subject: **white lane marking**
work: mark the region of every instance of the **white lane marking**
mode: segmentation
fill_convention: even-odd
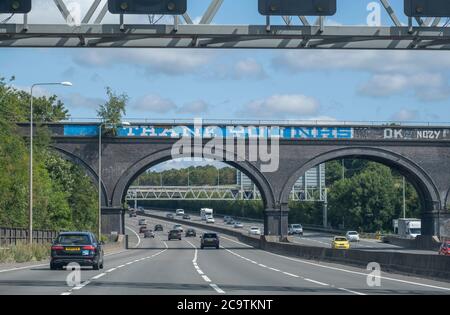
[[[206,275],[202,275],[202,278],[207,282],[211,282],[211,281]]]
[[[304,280],[310,282],[320,285],[325,286],[329,286],[329,284],[321,282],[307,278],[304,278]]]
[[[271,255],[298,262],[322,268],[338,271],[352,274],[359,275],[366,277],[368,276],[368,274],[361,272],[349,270],[341,268],[333,267],[319,264],[308,261],[303,260],[289,257],[269,252],[265,252]],[[374,277],[385,280],[407,284],[437,289],[446,291],[450,291],[450,287],[443,287],[432,285],[410,281],[393,278],[384,276],[375,276],[374,274],[373,278]]]
[[[221,289],[215,284],[210,284],[210,285],[217,293],[222,294],[226,294],[224,293],[226,292]]]
[[[193,265],[196,270],[201,276],[205,282],[207,282],[211,284],[210,285],[217,293],[222,294],[223,294],[226,292],[219,288],[219,286],[213,283],[211,283],[211,279],[205,275],[198,265],[197,263],[198,255],[198,250],[196,246],[194,244],[187,240],[185,240],[187,243],[191,245],[194,249],[194,256],[192,260]]]
[[[358,295],[366,295],[366,294],[359,292],[358,292],[344,288],[337,288],[337,289],[348,292],[349,293],[355,294]]]
[[[71,295],[71,292],[64,292],[60,294],[64,296]]]
[[[138,248],[141,242],[141,239],[138,233],[135,232],[134,229],[130,228],[131,227],[126,226],[126,230],[127,229],[131,231],[136,235],[138,239],[138,243],[134,246],[134,248]]]
[[[106,273],[102,273],[100,274],[99,274],[91,278],[92,279],[94,279],[95,280],[100,278],[106,275]]]
[[[222,246],[220,247],[223,248],[228,252],[243,259],[252,263],[260,265],[261,267],[269,269],[277,272],[281,272],[286,275],[299,278],[300,276],[286,272],[282,272],[281,270],[263,265],[256,262],[250,259],[240,255]],[[320,285],[325,286],[329,286],[329,284],[307,278],[301,277],[303,280]],[[232,242],[248,247],[254,248],[254,247],[232,239],[222,236],[222,238],[226,239]],[[343,288],[337,288],[337,289],[348,292],[353,294],[364,295],[365,294],[347,289]],[[288,257],[268,252],[267,253],[277,256],[295,261],[297,261],[296,259],[292,259]],[[197,258],[196,252],[193,261],[196,265]],[[318,265],[319,264],[310,263],[313,265],[317,265],[323,267],[327,267],[327,266]],[[190,245],[196,248],[193,244],[187,241]],[[196,270],[201,272],[200,268]],[[348,272],[351,272],[347,270],[341,269]],[[328,267],[328,268],[335,269],[332,267]],[[366,274],[360,273],[366,276]],[[304,262],[299,260],[298,260],[300,262]],[[303,263],[308,263],[307,261]],[[338,269],[340,268],[335,268]],[[352,272],[355,273],[357,272]]]
[[[312,262],[294,258],[289,257],[273,253],[267,251],[263,251],[268,254],[279,257],[289,260],[298,262],[322,268],[353,274],[360,275],[366,277],[368,274],[361,272],[354,271],[346,269],[328,266],[319,264]],[[384,276],[373,276],[385,280],[396,282],[419,286],[431,288],[447,291],[450,291],[450,287],[443,287],[432,285],[410,281],[393,278]],[[241,245],[254,248],[253,247],[238,241],[233,240],[226,237],[222,236],[222,238]]]
[[[107,269],[106,273],[109,273],[114,271],[118,268],[112,268],[108,270]]]
[[[15,271],[27,269],[31,269],[37,267],[47,266],[49,264],[47,263],[45,264],[33,265],[31,266],[19,267],[8,269],[0,270],[0,273]]]
[[[283,274],[293,277],[299,278],[299,276],[288,272],[283,272]]]
[[[123,264],[124,265],[120,265],[115,268],[122,268],[126,266]]]

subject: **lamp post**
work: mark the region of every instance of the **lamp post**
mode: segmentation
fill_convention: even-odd
[[[30,146],[29,169],[29,226],[29,243],[32,244],[33,242],[33,91],[36,86],[62,85],[63,86],[72,86],[71,82],[57,82],[53,83],[36,83],[31,86],[30,93]]]
[[[98,211],[98,236],[99,242],[101,239],[101,218],[102,198],[102,157],[101,159],[102,153],[102,127],[105,126],[110,126],[114,127],[123,126],[128,126],[131,124],[128,122],[122,122],[120,123],[100,123],[99,126],[98,137],[99,135],[98,142],[99,140],[98,157]]]

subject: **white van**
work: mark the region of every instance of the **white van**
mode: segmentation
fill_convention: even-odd
[[[176,209],[176,216],[181,216],[185,214],[184,210],[182,209]]]

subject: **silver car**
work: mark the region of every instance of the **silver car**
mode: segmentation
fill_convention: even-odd
[[[360,241],[360,237],[358,232],[354,231],[347,231],[346,236],[347,239],[351,242],[358,242]]]
[[[243,228],[243,224],[240,222],[235,222],[233,226],[235,228]]]

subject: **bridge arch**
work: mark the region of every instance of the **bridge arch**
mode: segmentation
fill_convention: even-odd
[[[353,158],[364,159],[380,163],[395,169],[409,180],[416,190],[422,205],[423,212],[431,212],[435,210],[441,209],[441,200],[439,192],[432,178],[418,165],[409,159],[401,155],[384,149],[369,147],[351,147],[331,150],[321,154],[311,159],[299,167],[288,179],[284,185],[281,193],[280,198],[282,204],[288,204],[289,194],[293,186],[299,177],[303,176],[309,169],[317,165],[333,160],[345,158]]]
[[[124,172],[114,188],[112,199],[113,206],[118,206],[123,204],[128,189],[134,180],[146,170],[159,164],[173,159],[171,147],[153,153],[143,158],[135,163]],[[203,157],[215,160],[229,165],[239,170],[248,176],[256,185],[260,191],[263,204],[265,209],[275,207],[275,200],[273,190],[266,178],[257,168],[249,162],[238,159],[231,161],[220,158],[227,152],[225,151],[213,155],[203,154]]]
[[[97,172],[86,162],[82,159],[74,154],[55,146],[50,147],[61,157],[81,167],[89,177],[94,185],[98,188],[98,180],[99,180]],[[107,189],[102,181],[102,206],[107,206],[108,204]]]

